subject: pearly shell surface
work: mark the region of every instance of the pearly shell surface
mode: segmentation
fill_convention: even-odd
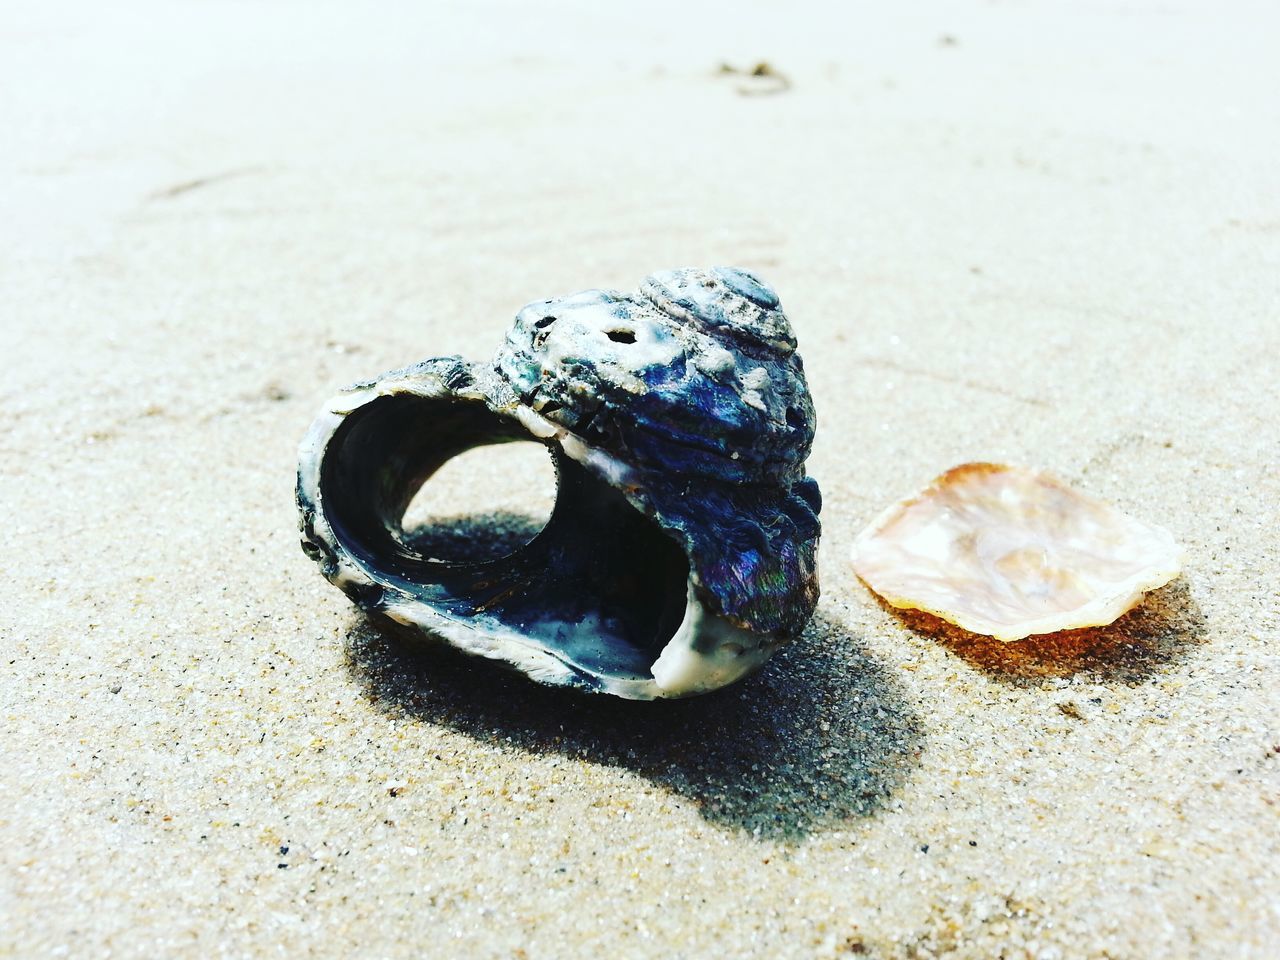
[[[853,554],[854,572],[892,607],[925,611],[973,632],[1012,642],[1033,635],[1108,624],[1135,606],[1146,593],[1173,580],[1181,571],[1181,551],[1168,531],[1132,517],[1041,472],[998,464],[970,463],[951,469],[919,493],[891,506],[857,537]]]

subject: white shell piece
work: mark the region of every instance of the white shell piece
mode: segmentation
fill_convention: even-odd
[[[894,608],[923,610],[972,632],[1011,642],[1032,635],[1109,624],[1135,606],[1145,593],[1172,581],[1181,572],[1182,552],[1168,531],[1128,516],[1112,506],[1076,491],[1050,475],[1023,468],[985,463],[969,463],[950,469],[919,493],[891,506],[861,533],[854,544],[854,572]]]

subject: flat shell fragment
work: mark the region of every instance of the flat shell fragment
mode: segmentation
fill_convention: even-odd
[[[893,505],[858,536],[854,549],[854,571],[869,587],[895,608],[923,610],[972,632],[1011,642],[1032,635],[1109,624],[1135,606],[1145,593],[1168,583],[1181,572],[1181,551],[1168,531],[1134,518],[1043,473],[1005,465],[973,462],[950,469],[919,493]]]

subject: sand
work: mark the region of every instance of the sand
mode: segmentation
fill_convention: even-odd
[[[735,13],[668,2],[609,13],[604,4],[475,4],[30,4],[5,10],[0,38],[0,296],[4,417],[0,425],[0,628],[7,664],[0,680],[0,954],[16,956],[923,957],[1266,957],[1280,934],[1280,631],[1277,613],[1280,373],[1280,18],[1269,4],[952,3],[850,6],[742,4]],[[298,549],[292,492],[296,442],[337,385],[430,355],[488,356],[523,302],[591,286],[631,287],[652,268],[731,262],[758,271],[776,286],[798,332],[821,422],[810,468],[824,488],[823,597],[815,623],[756,678],[703,700],[645,705],[583,699],[440,654],[413,654],[365,622]],[[1112,629],[1006,646],[900,618],[877,603],[848,569],[851,540],[880,509],[950,466],[974,458],[1036,465],[1173,532],[1187,550],[1186,574]],[[441,478],[431,501],[528,509],[549,493],[535,463],[526,486],[495,465]],[[791,82],[783,85],[718,71],[764,59]]]

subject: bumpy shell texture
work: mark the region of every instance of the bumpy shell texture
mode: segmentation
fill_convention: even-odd
[[[893,505],[860,534],[854,546],[854,568],[858,576],[893,607],[924,610],[972,632],[1011,642],[1031,635],[1109,624],[1136,605],[1145,593],[1169,582],[1181,572],[1181,551],[1167,531],[1134,518],[1043,473],[1010,466],[976,463],[952,468],[919,493]]]
[[[818,595],[815,555],[820,497],[816,482],[805,476],[804,463],[813,442],[816,420],[793,332],[772,288],[745,270],[721,267],[706,270],[687,268],[654,274],[641,283],[641,295],[598,290],[528,305],[520,312],[496,358],[496,369],[524,404],[592,448],[583,464],[619,488],[684,543],[700,587],[710,595],[714,609],[735,625],[766,634],[794,634],[811,617]]]

